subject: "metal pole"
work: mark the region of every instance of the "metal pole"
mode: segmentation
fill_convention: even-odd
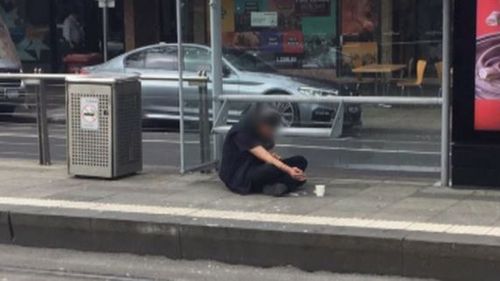
[[[103,29],[103,40],[102,44],[103,58],[105,62],[108,61],[108,13],[108,7],[109,3],[107,2],[110,0],[106,0],[104,1],[104,5],[102,9]]]
[[[50,151],[49,138],[48,128],[47,111],[47,105],[46,94],[45,81],[38,79],[36,87],[37,93],[36,97],[37,103],[37,124],[38,134],[39,156],[39,161],[40,165],[50,165],[51,163]]]
[[[179,123],[180,139],[180,171],[183,175],[185,172],[185,145],[184,136],[185,132],[184,123],[184,106],[183,83],[183,74],[184,66],[183,61],[184,55],[182,41],[182,0],[176,0],[176,7],[177,29],[177,35],[178,57],[178,63],[179,83],[178,85],[179,89],[179,93],[178,97],[179,101],[179,115],[180,119]]]
[[[223,94],[223,73],[222,52],[221,17],[222,17],[221,13],[222,9],[221,4],[221,0],[210,0],[210,22],[211,44],[212,52],[211,56],[212,64],[212,86],[213,108],[212,107],[213,115],[213,120],[216,120],[217,112],[219,112],[220,106],[220,102],[217,98],[218,96]],[[213,154],[215,159],[219,159],[221,150],[222,140],[221,136],[217,135],[214,135],[214,149]]]
[[[442,107],[442,120],[441,153],[441,185],[446,188],[450,183],[450,106],[451,72],[451,51],[452,47],[451,42],[451,11],[452,13],[451,4],[451,0],[443,0],[443,67],[442,96],[443,100]]]
[[[209,119],[208,96],[208,87],[207,83],[203,83],[205,84],[199,86],[199,121],[200,147],[201,165],[208,163],[210,160],[210,126]],[[209,169],[205,169],[201,172],[209,172]]]

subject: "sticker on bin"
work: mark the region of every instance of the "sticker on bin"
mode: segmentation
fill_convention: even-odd
[[[81,98],[80,103],[80,113],[81,117],[80,128],[83,130],[91,130],[95,131],[99,130],[99,98],[86,98]]]

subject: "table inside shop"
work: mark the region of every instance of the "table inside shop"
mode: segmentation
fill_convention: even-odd
[[[353,69],[352,72],[359,75],[375,75],[375,94],[378,95],[379,83],[382,87],[383,95],[387,95],[389,87],[388,82],[389,84],[389,74],[400,72],[407,68],[407,66],[403,64],[369,64]]]

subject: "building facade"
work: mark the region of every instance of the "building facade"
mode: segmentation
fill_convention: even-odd
[[[441,61],[442,2],[433,0],[233,0],[223,0],[223,42],[225,47],[241,49],[256,53],[278,69],[296,74],[329,77],[350,76],[353,68],[373,62],[399,64],[413,64],[411,70],[419,59],[424,59],[430,63]],[[65,1],[61,0],[0,0],[0,14],[7,23],[21,59],[27,71],[34,67],[40,67],[52,71],[62,71],[62,57],[71,52],[87,53],[100,52],[102,48],[102,16],[96,1],[92,0]],[[116,7],[109,9],[109,51],[111,57],[132,49],[159,42],[176,42],[176,25],[175,0],[116,0]],[[186,42],[208,44],[210,39],[208,0],[183,0],[183,37]],[[81,43],[76,50],[69,48],[64,36],[64,28],[73,12],[83,31]],[[435,71],[430,68],[428,76],[436,76]]]
[[[102,39],[102,19],[96,2],[91,0],[74,1],[54,0],[0,0],[0,14],[9,29],[12,38],[16,46],[17,52],[25,71],[29,72],[36,68],[41,68],[46,72],[56,72],[63,71],[62,62],[65,55],[74,51],[86,53],[100,52]],[[123,3],[117,1],[116,9],[110,9],[110,48],[112,54],[122,53],[124,49],[123,40]],[[68,24],[69,15],[74,15],[73,25],[77,24],[81,27],[80,42],[77,50],[71,50],[64,37],[64,29]]]

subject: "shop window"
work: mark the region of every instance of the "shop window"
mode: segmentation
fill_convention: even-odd
[[[0,16],[4,21],[10,33],[16,48],[17,55],[24,64],[34,64],[42,66],[50,63],[51,50],[50,45],[50,6],[48,0],[18,0],[14,1],[10,0],[0,0]]]
[[[279,68],[334,68],[335,62],[335,39],[337,35],[337,0],[241,0],[237,1],[229,0],[223,0],[223,39],[225,48],[252,51],[272,66]]]
[[[12,41],[9,30],[4,22],[0,16],[0,69],[1,67],[3,72],[7,67],[7,70],[17,69],[20,67],[20,63],[15,47],[14,43]]]

